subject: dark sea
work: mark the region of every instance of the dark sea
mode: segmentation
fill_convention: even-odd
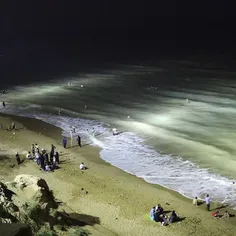
[[[210,194],[212,200],[226,203],[235,208],[236,204],[236,190],[231,182],[236,181],[236,72],[223,68],[206,67],[194,61],[166,60],[160,60],[149,64],[114,64],[107,67],[95,67],[83,70],[81,65],[66,73],[56,74],[45,77],[39,71],[37,78],[31,80],[27,83],[21,79],[14,83],[6,81],[7,93],[0,95],[0,100],[6,102],[6,108],[1,107],[0,112],[39,119],[59,127],[63,130],[62,134],[70,138],[72,126],[76,127],[73,136],[80,135],[84,144],[88,143],[101,147],[100,155],[102,159],[123,170],[139,177],[150,183],[157,184],[176,191],[189,198],[195,197],[204,198],[206,194]],[[119,135],[112,136],[112,128],[118,129]],[[57,113],[61,108],[61,115]]]

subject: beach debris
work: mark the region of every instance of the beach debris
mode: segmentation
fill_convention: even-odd
[[[81,83],[81,88],[83,88],[84,87]]]
[[[13,135],[17,134],[15,133],[14,131]]]
[[[131,118],[129,114],[127,117],[129,120]]]
[[[166,203],[166,205],[171,205],[168,203]]]

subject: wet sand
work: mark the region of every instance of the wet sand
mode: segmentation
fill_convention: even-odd
[[[127,173],[110,165],[99,158],[99,148],[94,147],[82,142],[82,148],[77,147],[75,140],[72,148],[64,149],[61,144],[61,130],[58,128],[38,120],[0,114],[0,122],[6,129],[14,120],[17,128],[16,132],[0,129],[0,180],[5,181],[12,181],[17,174],[31,174],[39,176],[45,179],[50,187],[54,192],[57,198],[64,202],[64,207],[79,214],[89,224],[85,227],[91,231],[92,235],[105,235],[109,236],[116,235],[144,235],[173,235],[177,236],[198,235],[236,235],[236,216],[229,219],[216,219],[211,216],[211,212],[205,211],[205,203],[198,207],[192,206],[192,200],[188,199],[173,191],[164,188],[160,186],[147,183],[141,179]],[[40,148],[44,148],[50,151],[51,143],[55,145],[57,150],[61,155],[61,168],[54,172],[48,173],[41,171],[34,161],[25,160],[19,167],[16,163],[15,158],[15,152],[18,151],[23,160],[32,143],[38,143]],[[184,218],[183,220],[165,227],[149,219],[149,210],[159,202],[167,212],[174,210]],[[88,170],[82,171],[78,168],[81,162],[88,166]],[[219,203],[215,203],[210,206],[214,209],[221,206]],[[221,208],[219,213],[223,213],[227,208]],[[235,214],[233,210],[227,209],[230,213]],[[70,147],[69,139],[68,143]]]

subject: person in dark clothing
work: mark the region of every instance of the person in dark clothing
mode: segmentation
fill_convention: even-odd
[[[173,210],[171,214],[169,219],[170,223],[173,223],[177,221],[178,219],[178,217],[175,211]]]
[[[2,104],[5,109],[6,105],[4,101],[3,100]]]
[[[45,152],[43,155],[45,164],[47,162],[49,162],[49,158],[47,153]]]
[[[67,144],[67,140],[65,136],[63,139],[63,147],[66,148]]]
[[[21,163],[20,157],[18,151],[16,154],[16,160],[18,165],[22,164]]]
[[[78,134],[77,140],[78,146],[82,147],[81,146],[81,138]]]
[[[42,155],[41,154],[39,158],[40,160],[41,169],[45,170],[44,169],[44,165],[45,167],[44,163],[45,165],[44,156]]]
[[[157,210],[160,214],[164,214],[164,211],[160,204],[158,204]]]
[[[50,162],[53,163],[54,152],[56,147],[52,144],[51,146],[50,157]]]
[[[55,159],[57,164],[59,164],[59,153],[57,151],[55,154]]]
[[[31,149],[33,157],[35,156],[35,147],[33,143],[31,146]]]

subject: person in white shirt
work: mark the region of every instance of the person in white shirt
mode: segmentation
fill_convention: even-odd
[[[33,159],[33,158],[30,151],[29,151],[26,156],[27,159]]]
[[[45,167],[45,171],[51,171],[51,167],[50,167],[49,163],[46,163]]]
[[[207,194],[205,199],[206,207],[207,210],[210,211],[210,204],[211,200],[208,194]]]
[[[88,168],[87,167],[86,168],[83,162],[80,164],[80,170],[84,170]]]

